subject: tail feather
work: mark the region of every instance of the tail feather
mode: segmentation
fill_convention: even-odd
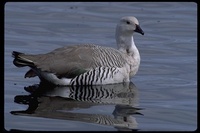
[[[17,51],[13,51],[12,54],[13,59],[14,57],[13,64],[18,67],[31,66],[29,67],[33,66],[34,66],[34,65],[33,61],[30,60],[22,56],[26,54],[18,52]]]

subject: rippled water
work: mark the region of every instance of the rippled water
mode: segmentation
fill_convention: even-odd
[[[174,3],[164,2],[126,2],[116,3],[112,2],[100,3],[95,2],[91,3],[84,2],[48,3],[16,3],[5,3],[5,59],[4,63],[5,67],[4,110],[4,126],[6,130],[22,130],[55,131],[90,130],[106,131],[127,130],[152,131],[182,131],[195,130],[197,127],[197,4],[189,2]],[[56,48],[63,46],[84,43],[93,43],[116,48],[114,35],[116,24],[122,16],[128,16],[130,15],[136,16],[139,20],[145,35],[135,34],[135,42],[141,54],[141,65],[138,74],[134,77],[129,85],[120,84],[116,86],[108,86],[85,88],[57,88],[38,85],[39,79],[35,78],[31,79],[24,79],[23,77],[28,68],[16,68],[12,63],[11,51],[17,51],[35,54],[48,52]]]

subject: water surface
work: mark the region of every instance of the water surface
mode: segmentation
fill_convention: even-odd
[[[190,2],[171,3],[169,2],[103,2],[97,3],[77,2],[41,3],[33,2],[29,3],[17,2],[9,2],[5,4],[5,42],[4,63],[5,67],[4,92],[5,97],[4,102],[4,126],[6,130],[56,131],[67,131],[86,130],[105,131],[128,130],[151,131],[194,131],[197,127],[197,4]],[[12,63],[11,51],[17,51],[34,54],[45,53],[62,46],[86,43],[92,43],[116,48],[114,35],[116,24],[122,16],[137,16],[141,26],[145,33],[144,37],[143,35],[135,34],[134,38],[141,55],[141,66],[136,76],[131,79],[130,85],[118,85],[118,87],[108,86],[104,86],[100,88],[82,88],[82,93],[74,91],[81,88],[54,88],[45,86],[35,85],[40,83],[38,78],[28,79],[24,79],[23,77],[28,68],[16,68]],[[42,91],[33,91],[39,87]],[[34,85],[33,87],[27,87]]]

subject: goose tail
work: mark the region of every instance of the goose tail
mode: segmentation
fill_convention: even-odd
[[[34,65],[33,61],[30,60],[26,58],[25,54],[20,52],[14,51],[13,50],[12,55],[13,59],[14,57],[13,64],[18,67],[31,66],[29,67],[33,66],[34,66]]]

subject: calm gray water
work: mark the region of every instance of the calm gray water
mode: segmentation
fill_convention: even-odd
[[[150,3],[146,2],[128,3],[124,2],[120,3],[109,2],[103,3],[70,2],[62,3],[11,3],[5,3],[5,73],[4,126],[6,130],[58,131],[94,130],[101,131],[133,130],[146,131],[191,131],[196,130],[197,126],[197,4],[189,2],[174,3],[154,2]],[[146,35],[135,34],[135,42],[141,54],[141,65],[139,71],[130,84],[126,85],[121,84],[117,85],[85,88],[55,88],[47,86],[37,85],[31,87],[27,87],[35,84],[39,84],[39,78],[25,79],[23,77],[28,68],[16,68],[12,63],[11,51],[17,51],[35,54],[44,53],[48,52],[56,48],[68,45],[87,43],[93,43],[116,48],[114,35],[116,24],[122,16],[136,16],[140,22],[141,27],[144,31]]]

